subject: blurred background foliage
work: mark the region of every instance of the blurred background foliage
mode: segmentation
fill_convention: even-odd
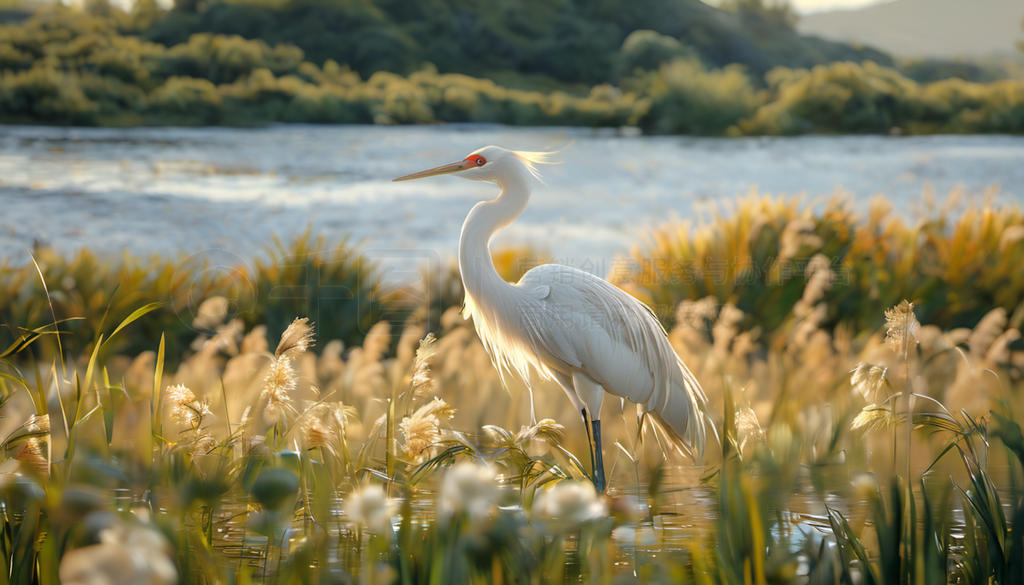
[[[696,0],[502,3],[317,0],[179,1],[168,11],[142,0],[129,13],[97,0],[82,9],[48,6],[0,25],[0,122],[116,126],[151,124],[247,126],[275,122],[338,123],[408,123],[475,122],[523,125],[636,126],[653,133],[723,134],[1021,132],[1024,127],[1024,80],[1002,79],[984,65],[930,60],[898,64],[879,51],[798,35],[788,6],[740,0],[715,8]]]
[[[905,221],[882,195],[873,198],[865,215],[853,211],[849,198],[835,197],[816,210],[797,199],[754,194],[707,210],[698,222],[685,222],[654,231],[631,254],[630,270],[612,276],[619,284],[661,312],[666,324],[676,318],[674,311],[681,302],[713,296],[723,303],[731,303],[742,311],[745,319],[736,326],[770,336],[787,330],[784,316],[791,312],[804,318],[810,315],[805,301],[810,295],[829,308],[813,319],[830,332],[843,326],[855,332],[879,328],[881,319],[871,307],[895,305],[899,299],[913,299],[920,320],[947,329],[975,326],[988,312],[1000,307],[1016,325],[1024,322],[1024,277],[1016,263],[1024,248],[1024,215],[1017,207],[970,207],[955,215],[958,193],[954,191],[942,206],[936,205],[933,193],[925,191],[930,208],[913,221]]]
[[[801,199],[753,194],[705,211],[700,221],[671,224],[650,232],[608,278],[652,307],[667,327],[678,319],[677,306],[709,297],[738,309],[743,318],[731,325],[766,343],[785,342],[794,330],[793,315],[827,331],[876,331],[884,319],[876,308],[911,299],[922,322],[947,330],[974,326],[995,309],[1012,328],[1024,326],[1024,213],[1016,207],[972,206],[961,210],[955,192],[943,206],[934,203],[915,220],[904,220],[882,196],[874,198],[866,214],[856,213],[849,198],[837,198],[816,207]],[[86,249],[67,259],[46,248],[35,249],[36,264],[0,266],[0,347],[9,347],[21,334],[59,322],[65,349],[71,356],[90,352],[100,332],[151,303],[164,303],[105,345],[106,351],[131,354],[155,349],[163,336],[171,356],[182,354],[197,335],[213,334],[209,319],[238,319],[246,328],[265,324],[269,338],[275,339],[296,316],[310,316],[323,339],[339,339],[348,347],[360,343],[372,325],[382,320],[398,328],[411,319],[423,323],[429,332],[442,329],[449,307],[460,307],[464,296],[456,267],[428,274],[403,289],[380,284],[376,267],[346,242],[334,247],[308,233],[289,242],[277,241],[247,265],[226,266],[195,258],[143,258],[101,259]],[[493,253],[499,273],[511,283],[546,258],[529,248],[510,248]],[[215,297],[220,304],[204,304]]]
[[[64,349],[73,356],[92,350],[103,328],[126,320],[138,307],[156,305],[146,320],[132,325],[125,335],[104,345],[104,351],[136,353],[156,349],[163,337],[168,350],[185,353],[191,339],[212,332],[211,319],[238,318],[245,326],[265,325],[269,336],[278,338],[296,314],[316,314],[318,326],[346,344],[360,343],[367,330],[385,316],[382,303],[390,302],[392,319],[398,319],[406,301],[380,294],[373,266],[344,243],[333,247],[307,233],[286,245],[276,240],[262,256],[243,266],[213,266],[207,258],[138,258],[125,255],[121,260],[101,259],[85,248],[67,259],[46,248],[36,248],[33,262],[22,266],[0,265],[0,322],[0,345],[8,347],[25,332],[59,321]],[[213,298],[226,299],[209,304],[203,302]]]

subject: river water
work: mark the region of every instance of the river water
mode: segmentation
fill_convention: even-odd
[[[862,208],[873,194],[885,193],[903,214],[921,208],[923,186],[931,184],[941,201],[952,188],[962,185],[968,202],[983,200],[995,185],[999,202],[1024,202],[1024,137],[994,136],[741,138],[646,137],[586,129],[448,125],[411,127],[282,125],[259,129],[179,128],[104,129],[0,126],[0,258],[23,263],[35,241],[66,253],[85,246],[104,254],[211,254],[248,260],[271,244],[271,233],[287,239],[309,228],[332,244],[346,237],[361,244],[368,255],[386,261],[404,262],[454,257],[462,221],[474,202],[497,195],[493,185],[446,177],[392,184],[394,177],[460,158],[488,143],[519,150],[566,149],[556,156],[562,163],[541,168],[545,181],[520,219],[496,238],[498,244],[530,244],[561,262],[605,274],[614,255],[635,245],[644,231],[668,221],[693,217],[711,203],[727,201],[754,188],[767,193],[805,194],[810,202],[844,189]]]

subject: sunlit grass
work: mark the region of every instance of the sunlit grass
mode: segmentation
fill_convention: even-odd
[[[177,316],[166,306],[147,303],[145,279],[139,277],[134,307],[112,291],[128,271],[105,277],[102,262],[85,255],[102,298],[125,307],[103,319],[63,302],[79,291],[58,285],[66,270],[58,257],[39,256],[40,268],[5,267],[3,290],[33,290],[41,275],[52,293],[8,297],[39,312],[0,353],[1,433],[6,461],[0,464],[0,583],[84,583],[87,575],[107,575],[105,582],[243,583],[643,582],[648,583],[1020,583],[1024,445],[1020,427],[1024,356],[1018,340],[1022,301],[1015,266],[1023,259],[1019,210],[982,208],[910,222],[891,216],[879,200],[864,219],[834,203],[815,213],[794,200],[750,198],[695,228],[672,228],[651,236],[654,253],[696,262],[766,256],[765,277],[745,281],[742,263],[722,277],[675,281],[652,269],[623,286],[674,310],[668,318],[671,342],[705,387],[719,441],[699,464],[665,452],[660,436],[613,400],[605,405],[605,451],[611,489],[600,497],[590,487],[583,425],[557,385],[534,385],[539,421],[532,421],[525,385],[504,388],[470,325],[457,316],[458,286],[441,286],[453,306],[434,322],[429,311],[408,311],[406,322],[370,320],[372,326],[355,342],[339,342],[336,325],[311,322],[287,307],[276,309],[283,325],[270,329],[209,299],[200,332],[159,334],[149,351],[122,349],[147,343],[148,329]],[[854,275],[846,285],[831,280],[837,268],[817,259],[834,248]],[[790,279],[771,280],[783,261],[808,260]],[[514,277],[520,253],[500,255],[503,274]],[[259,278],[269,283],[288,279],[268,265]],[[323,255],[308,239],[297,244],[317,259]]]

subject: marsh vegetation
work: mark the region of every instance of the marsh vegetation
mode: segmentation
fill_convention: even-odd
[[[315,323],[265,292],[307,286],[301,271],[266,263],[240,280],[171,274],[159,260],[136,266],[83,253],[69,259],[37,249],[34,262],[0,269],[0,310],[6,323],[0,367],[4,445],[0,578],[16,583],[79,583],[92,573],[151,583],[693,582],[698,583],[1018,583],[1021,577],[1024,441],[1019,427],[1024,360],[1019,333],[1023,318],[1024,215],[1015,207],[972,207],[956,217],[937,203],[923,216],[907,221],[879,198],[861,215],[840,200],[816,209],[793,199],[759,197],[736,200],[705,222],[659,230],[634,255],[635,270],[617,283],[659,309],[673,345],[704,385],[719,442],[699,464],[673,454],[633,412],[609,401],[603,414],[610,493],[600,497],[589,487],[585,435],[560,388],[543,383],[533,385],[540,420],[531,421],[528,390],[519,382],[505,388],[460,310],[461,290],[455,273],[422,296],[370,287],[358,293],[373,302],[339,304]],[[317,254],[323,243],[310,236],[281,246],[303,249],[339,285],[372,266]],[[499,269],[510,280],[524,269],[516,251],[497,254]],[[238,313],[249,289],[231,283],[254,282],[258,312]]]

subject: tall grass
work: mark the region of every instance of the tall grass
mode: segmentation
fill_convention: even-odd
[[[66,334],[66,350],[75,356],[90,350],[103,329],[126,318],[139,306],[160,303],[146,321],[137,323],[104,350],[108,352],[135,354],[147,350],[155,350],[162,337],[169,346],[173,363],[187,352],[187,347],[198,334],[213,335],[210,318],[238,317],[245,326],[265,325],[273,337],[280,335],[296,315],[314,314],[331,338],[356,344],[385,311],[381,303],[390,302],[391,311],[400,313],[404,300],[378,294],[375,267],[346,242],[331,246],[321,237],[314,237],[308,231],[285,244],[275,237],[261,254],[246,260],[233,255],[229,262],[218,264],[202,253],[187,257],[136,257],[127,253],[120,259],[101,258],[84,248],[68,260],[47,247],[34,250],[34,262],[23,265],[0,264],[0,345],[9,345],[22,331],[35,329],[58,320]]]
[[[656,308],[666,320],[671,318],[679,303],[713,296],[718,303],[730,303],[743,311],[742,330],[756,326],[768,334],[787,326],[794,316],[803,317],[820,299],[823,312],[811,316],[829,330],[841,325],[856,331],[874,330],[884,321],[879,307],[893,307],[905,299],[914,301],[923,321],[947,329],[974,326],[992,309],[1001,308],[1018,328],[1024,320],[1024,276],[1018,268],[1024,256],[1024,213],[1017,206],[969,206],[955,213],[961,194],[955,190],[941,207],[930,190],[925,192],[928,208],[910,222],[892,211],[892,205],[881,195],[872,199],[865,214],[855,211],[852,198],[838,195],[813,207],[799,197],[774,197],[753,193],[741,199],[709,207],[699,218],[653,231],[613,276],[617,282]]]
[[[1023,352],[1011,310],[992,305],[971,329],[939,327],[920,308],[939,301],[925,295],[912,304],[874,302],[876,326],[822,319],[845,297],[813,284],[814,271],[772,329],[741,303],[743,287],[733,281],[733,297],[701,296],[678,303],[669,339],[704,385],[721,442],[700,465],[665,454],[659,437],[609,401],[603,416],[611,491],[601,497],[588,487],[589,466],[576,457],[587,449],[582,423],[556,385],[535,385],[539,422],[530,425],[530,397],[521,383],[505,390],[469,323],[446,317],[431,336],[424,320],[374,323],[361,342],[344,344],[300,317],[275,332],[229,311],[208,311],[202,335],[174,347],[160,337],[153,350],[125,354],[121,340],[139,326],[155,326],[164,307],[144,303],[124,318],[99,321],[91,344],[74,345],[70,322],[42,322],[0,352],[3,457],[0,467],[0,583],[84,583],[91,574],[109,582],[196,583],[471,583],[490,582],[797,583],[1020,582],[1024,442],[1020,429]],[[1013,238],[1012,212],[981,210],[964,218],[1003,218],[994,231],[972,230],[960,219],[950,231],[1006,241]],[[717,242],[746,216],[739,213],[687,240],[696,248]],[[837,231],[864,229],[828,208]],[[982,277],[1006,259],[977,257]],[[894,235],[908,226],[892,221],[877,233]],[[730,258],[724,243],[701,258]]]

